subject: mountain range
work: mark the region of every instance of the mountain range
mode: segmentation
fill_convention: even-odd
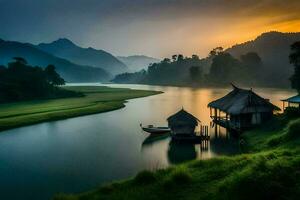
[[[119,60],[127,65],[129,69],[129,72],[135,72],[139,71],[143,69],[147,69],[148,65],[152,63],[156,63],[160,62],[160,60],[156,58],[151,57],[142,55],[134,55],[132,56],[117,56],[117,57]]]
[[[33,45],[28,43],[24,43],[8,41],[0,40],[0,64],[5,65],[9,62],[11,62],[13,57],[21,57],[25,58],[30,65],[45,67],[50,64],[54,64],[58,72],[66,81],[71,82],[95,82],[108,80],[110,77],[109,73],[102,69],[89,66],[85,65],[79,65],[62,58],[60,58],[48,53],[37,48]]]
[[[86,65],[98,68],[102,68],[111,74],[114,75],[128,71],[127,66],[111,54],[107,52],[102,50],[98,50],[90,47],[88,48],[83,48],[75,44],[71,41],[67,39],[63,38],[64,39],[59,39],[50,43],[42,43],[36,46],[37,48],[53,55],[70,61],[82,65]]]
[[[26,59],[30,65],[37,65],[43,67],[52,64],[56,66],[57,70],[64,79],[69,82],[97,82],[110,80],[114,75],[126,72],[135,72],[147,68],[150,63],[155,63],[161,60],[141,55],[129,56],[128,57],[120,56],[116,57],[109,53],[102,50],[98,50],[93,48],[83,48],[75,44],[71,41],[67,39],[59,39],[50,43],[43,43],[36,45],[12,41],[5,41],[0,39],[0,65],[5,65],[12,60],[13,57],[22,57]],[[270,84],[265,86],[284,87],[289,86],[289,78],[293,72],[293,66],[289,63],[290,45],[297,41],[300,41],[300,33],[267,32],[262,34],[255,39],[247,42],[235,45],[225,50],[225,51],[237,58],[249,52],[255,52],[261,57],[263,64],[260,70],[264,77],[265,82]],[[209,73],[210,63],[212,62],[207,59],[202,59],[204,65],[207,66],[205,73]]]

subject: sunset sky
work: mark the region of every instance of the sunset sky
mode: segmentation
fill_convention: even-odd
[[[160,58],[180,53],[187,55],[198,54],[202,57],[207,55],[208,51],[217,46],[229,47],[234,44],[243,42],[254,38],[261,33],[273,30],[285,32],[300,32],[300,0],[294,0],[42,0],[0,0],[0,38],[7,40],[15,40],[34,43],[49,42],[58,38],[65,37],[84,47],[90,46],[108,51],[116,55],[124,55],[143,54]]]

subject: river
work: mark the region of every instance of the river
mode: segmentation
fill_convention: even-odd
[[[149,134],[141,131],[139,124],[167,125],[166,118],[183,108],[200,119],[203,125],[210,125],[209,110],[206,106],[209,102],[226,94],[232,89],[201,89],[181,87],[170,87],[139,85],[118,85],[114,84],[110,87],[123,87],[137,89],[162,90],[164,94],[130,100],[126,103],[126,107],[115,111],[38,124],[1,132],[0,137],[0,191],[1,199],[44,200],[50,199],[55,193],[64,192],[69,193],[85,191],[106,182],[130,177],[144,169],[154,170],[193,159],[206,159],[222,155],[239,154],[238,141],[222,128],[218,127],[210,128],[211,141],[205,145],[176,145],[170,142],[170,138],[166,137],[158,138],[149,138]],[[294,91],[283,89],[269,89],[259,88],[254,91],[268,99],[277,106],[282,107],[280,99],[294,95]]]

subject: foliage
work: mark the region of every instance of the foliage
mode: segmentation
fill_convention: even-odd
[[[154,182],[155,180],[156,182],[156,178],[153,172],[149,171],[143,171],[139,173],[138,173],[136,177],[134,178],[134,182],[137,184],[149,184]]]
[[[285,108],[284,112],[287,117],[291,119],[293,118],[297,118],[300,117],[300,109],[296,107],[289,107]]]
[[[231,54],[224,52],[222,47],[217,47],[211,51],[207,58],[201,59],[196,55],[192,55],[191,57],[184,57],[182,54],[174,55],[170,58],[165,58],[159,63],[150,64],[147,70],[134,73],[125,73],[116,76],[112,81],[118,83],[131,83],[148,84],[169,85],[184,86],[182,85],[197,86],[223,86],[232,82],[248,85],[259,84],[263,82],[260,71],[262,66],[262,61],[258,54],[253,51],[241,56],[240,60],[234,58]]]
[[[292,51],[289,57],[290,59],[290,63],[294,65],[294,73],[291,77],[290,79],[292,88],[296,89],[298,92],[299,94],[300,92],[300,40],[299,42],[295,42],[295,43],[291,45],[291,51]]]
[[[24,59],[19,57],[15,57],[13,62],[8,63],[8,67],[0,66],[0,102],[6,102],[26,100],[47,98],[64,97],[78,95],[78,94],[69,91],[65,91],[55,86],[59,85],[63,85],[65,83],[64,81],[55,70],[55,66],[50,65],[44,70],[40,67],[33,67],[27,64],[27,61]]]
[[[240,61],[231,56],[229,53],[222,52],[218,54],[213,58],[213,61],[210,69],[209,78],[213,83],[220,84],[225,85],[223,84],[228,84],[233,81],[238,77],[237,75],[241,69],[241,65]]]
[[[117,75],[115,77],[112,81],[116,83],[139,83],[143,82],[144,79],[145,81],[146,76],[146,72],[145,70],[141,70],[141,71],[133,73],[125,73]]]
[[[149,65],[147,71],[142,71],[134,73],[127,73],[121,74],[116,76],[112,81],[118,83],[137,83],[150,84],[173,85],[184,85],[189,84],[193,82],[197,82],[197,83],[201,82],[202,74],[202,65],[201,67],[203,61],[196,55],[192,55],[192,57],[185,57],[180,54],[178,55],[173,55],[171,59],[167,58],[163,59],[160,63],[154,63]],[[197,70],[196,74],[191,77],[191,70]]]

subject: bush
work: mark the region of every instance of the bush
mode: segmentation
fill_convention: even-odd
[[[288,129],[286,135],[286,139],[289,139],[287,140],[298,138],[300,135],[300,121],[298,120],[296,121],[295,121],[289,124]]]
[[[163,184],[163,187],[167,190],[175,188],[178,186],[182,187],[183,186],[188,184],[192,181],[192,177],[186,168],[177,167],[179,168],[175,168],[170,174]]]
[[[300,117],[300,109],[296,107],[287,107],[284,111],[284,113],[289,119],[296,118]]]
[[[152,183],[156,181],[156,178],[153,172],[149,171],[145,171],[147,170],[143,171],[137,174],[137,175],[134,179],[134,183],[139,184],[148,184]]]
[[[189,172],[186,170],[179,168],[181,169],[176,170],[172,173],[171,174],[171,179],[174,183],[179,184],[185,184],[191,182],[192,178]]]

